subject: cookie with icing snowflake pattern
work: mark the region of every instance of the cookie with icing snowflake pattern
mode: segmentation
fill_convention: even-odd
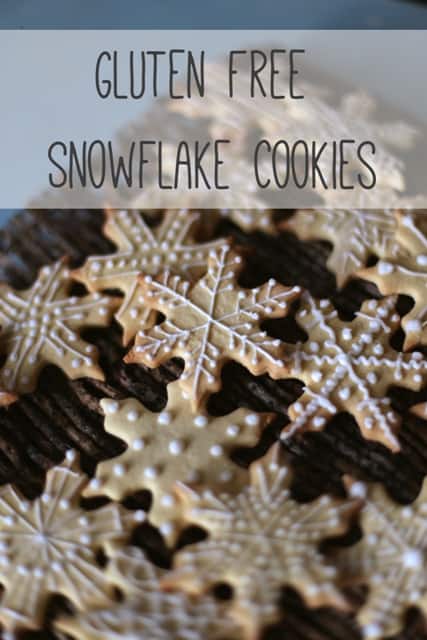
[[[206,270],[206,264],[210,250],[226,244],[224,239],[201,243],[195,241],[195,233],[200,222],[201,214],[184,210],[165,212],[159,226],[152,227],[147,224],[139,210],[123,210],[121,211],[108,211],[104,232],[105,236],[117,246],[117,251],[113,254],[89,257],[81,268],[73,271],[72,276],[85,284],[90,291],[102,291],[108,289],[117,289],[124,293],[124,299],[115,316],[124,331],[123,340],[126,345],[133,339],[138,330],[153,326],[156,319],[156,313],[146,307],[140,298],[138,280],[138,275],[142,272],[151,275],[156,275],[163,270],[168,269],[190,280],[201,276]]]
[[[415,306],[403,317],[402,326],[405,332],[404,350],[410,350],[418,344],[427,345],[427,237],[418,225],[414,213],[404,212],[396,212],[396,217],[398,224],[397,237],[399,241],[408,251],[408,256],[390,260],[381,260],[373,267],[358,271],[358,276],[373,282],[377,285],[381,293],[385,295],[394,294],[402,294],[412,297]]]
[[[337,562],[343,584],[362,584],[368,587],[367,600],[358,613],[357,618],[365,640],[375,640],[393,635],[402,630],[407,609],[417,606],[425,615],[427,611],[427,573],[426,569],[427,547],[426,535],[427,527],[427,482],[425,482],[419,496],[412,504],[404,506],[394,502],[380,485],[369,485],[359,482],[349,481],[350,494],[363,499],[363,507],[360,514],[360,523],[363,534],[359,542],[339,553]]]
[[[80,338],[77,331],[87,327],[107,327],[111,321],[113,313],[118,305],[117,299],[97,293],[83,296],[69,296],[70,289],[73,284],[66,261],[62,260],[54,264],[43,267],[33,285],[27,290],[15,290],[5,284],[0,284],[0,350],[8,357],[0,371],[0,386],[7,391],[18,394],[31,392],[35,389],[40,372],[48,364],[53,364],[59,367],[72,379],[86,376],[102,380],[104,375],[97,363],[97,349]]]
[[[168,404],[161,413],[152,413],[134,398],[121,401],[109,400],[100,401],[106,415],[105,428],[107,432],[125,441],[128,447],[124,453],[98,465],[96,475],[85,491],[86,496],[105,494],[115,500],[121,500],[127,495],[141,489],[151,490],[153,498],[150,510],[150,522],[157,526],[169,544],[174,544],[184,525],[182,514],[182,503],[174,491],[175,481],[181,481],[194,485],[237,493],[247,480],[249,473],[231,460],[230,453],[237,448],[255,446],[263,429],[272,419],[272,414],[257,414],[245,409],[239,409],[224,417],[211,417],[206,413],[192,414],[190,403],[182,397],[179,382],[174,382],[168,386]]]
[[[303,395],[288,409],[292,421],[282,432],[283,439],[308,430],[315,431],[322,430],[330,419],[338,412],[347,412],[353,415],[364,438],[379,441],[394,452],[400,449],[396,433],[402,419],[393,409],[387,396],[388,388],[393,385],[418,390],[427,379],[427,363],[422,354],[417,352],[406,354],[396,351],[390,344],[391,338],[400,325],[400,318],[395,309],[396,298],[391,296],[382,300],[366,300],[352,322],[342,321],[333,305],[327,300],[316,301],[308,294],[304,294],[301,307],[296,316],[297,321],[308,335],[307,341],[288,348],[286,361],[292,375],[305,383]]]
[[[243,267],[243,258],[227,246],[211,252],[206,275],[194,285],[178,276],[167,272],[153,278],[149,276],[141,277],[141,294],[145,305],[149,308],[162,312],[166,318],[164,322],[147,331],[140,331],[137,335],[134,347],[124,360],[129,363],[142,363],[150,367],[156,367],[175,356],[185,360],[184,370],[179,380],[182,390],[191,400],[193,411],[199,410],[209,395],[220,389],[222,368],[227,361],[235,360],[244,366],[254,375],[266,373],[277,379],[287,374],[283,359],[284,345],[280,340],[272,338],[259,327],[264,319],[284,317],[289,311],[291,302],[300,295],[300,287],[285,287],[272,279],[255,289],[242,289],[237,283],[237,278]]]
[[[133,527],[145,516],[144,512],[130,512],[118,505],[110,504],[96,510],[86,511],[79,506],[82,490],[90,479],[79,470],[77,453],[68,451],[65,462],[47,472],[44,493],[31,503],[9,485],[0,491],[0,583],[4,589],[0,602],[0,620],[5,630],[16,631],[25,628],[37,629],[42,625],[47,603],[53,595],[62,595],[69,599],[77,609],[82,610],[96,606],[110,606],[113,595],[111,585],[97,559],[97,553],[102,549],[108,552],[109,545],[128,541]]]
[[[332,251],[327,262],[327,266],[336,276],[338,288],[344,286],[350,277],[367,264],[369,258],[373,255],[383,258],[394,258],[402,254],[406,253],[404,248],[398,241],[396,237],[397,223],[393,213],[388,211],[338,210],[305,210],[297,211],[291,219],[281,224],[281,229],[293,231],[301,240],[325,240],[333,245]]]
[[[310,607],[331,606],[346,609],[346,601],[336,586],[336,573],[334,567],[327,564],[318,547],[323,540],[345,533],[358,505],[357,501],[343,500],[326,496],[305,504],[298,503],[290,496],[291,470],[281,459],[280,444],[276,443],[263,459],[252,464],[250,468],[250,482],[236,495],[208,491],[197,493],[181,486],[181,491],[187,502],[187,517],[189,522],[205,528],[209,536],[206,540],[187,546],[175,555],[175,570],[162,580],[165,587],[177,587],[198,596],[221,582],[233,587],[233,599],[230,605],[231,614],[245,628],[249,638],[259,637],[263,626],[274,622],[279,616],[278,603],[282,587],[289,586],[297,590]]]
[[[242,640],[242,631],[236,623],[228,617],[226,604],[217,602],[211,595],[196,600],[180,592],[168,593],[161,590],[161,579],[168,573],[149,562],[140,549],[128,547],[115,552],[106,570],[106,575],[111,582],[118,587],[123,596],[122,600],[113,604],[107,608],[96,608],[86,612],[79,613],[74,617],[62,617],[55,622],[55,628],[82,640],[136,640],[231,640]]]

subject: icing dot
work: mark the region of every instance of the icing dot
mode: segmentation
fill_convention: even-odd
[[[62,567],[61,563],[57,561],[53,561],[51,564],[51,567],[54,572],[58,573],[62,571]]]
[[[377,381],[377,376],[375,373],[371,372],[369,372],[366,377],[368,382],[371,384],[375,384]]]
[[[227,435],[231,437],[236,437],[238,434],[240,430],[238,425],[232,424],[227,427]]]
[[[405,331],[409,333],[417,333],[421,332],[422,328],[422,325],[420,321],[416,320],[410,320],[405,323]]]
[[[89,523],[88,518],[85,516],[81,516],[80,518],[79,516],[78,523],[82,526],[87,526]]]
[[[177,439],[170,441],[168,448],[169,448],[169,452],[173,455],[178,455],[182,453],[184,449],[184,445],[182,441],[182,440]]]
[[[194,418],[194,425],[199,428],[202,428],[206,426],[208,421],[206,417],[202,415],[199,415]]]
[[[82,544],[86,545],[90,544],[91,540],[91,538],[87,533],[86,535],[85,533],[80,535],[79,539]]]
[[[311,373],[311,377],[314,382],[319,382],[322,380],[323,376],[323,375],[320,371],[316,370]]]
[[[109,415],[117,413],[119,409],[119,404],[117,401],[113,400],[106,400],[102,401],[102,407],[105,413]]]
[[[382,628],[379,624],[373,623],[366,625],[362,628],[364,637],[369,640],[373,640],[377,639],[381,637],[383,633]]]
[[[118,477],[122,477],[125,473],[125,468],[123,464],[118,463],[114,465],[113,470],[114,475]]]
[[[379,275],[386,275],[391,274],[394,270],[394,266],[391,264],[387,262],[380,261],[377,266]]]
[[[140,438],[136,438],[132,443],[132,446],[133,450],[138,451],[142,450],[144,447],[144,440]]]
[[[364,424],[365,428],[369,430],[373,428],[373,419],[369,417],[366,417],[364,420]]]
[[[141,510],[137,510],[134,514],[134,520],[139,523],[141,523],[145,521],[146,519],[146,515],[145,511]]]
[[[350,328],[344,328],[342,331],[342,338],[347,341],[352,339],[352,332]]]
[[[313,421],[313,425],[315,429],[321,429],[325,424],[326,423],[326,419],[325,418],[321,416],[316,416],[318,417],[314,417]]]
[[[144,476],[150,479],[153,479],[157,477],[157,472],[156,468],[151,466],[152,467],[146,467],[144,471]]]
[[[212,446],[211,446],[209,451],[212,456],[214,457],[218,457],[224,454],[223,447],[220,445],[214,445]]]
[[[349,492],[352,497],[359,498],[365,498],[367,493],[367,490],[365,484],[361,482],[354,482],[351,486]]]
[[[92,490],[96,490],[100,489],[101,483],[99,479],[97,478],[92,478],[89,484],[89,486]]]
[[[250,414],[245,417],[245,423],[249,426],[257,426],[259,423],[259,417],[255,414]]]
[[[338,393],[339,397],[343,400],[347,400],[350,396],[350,389],[347,387],[343,387],[345,388],[340,389]]]
[[[171,421],[171,414],[168,412],[163,412],[161,413],[160,413],[157,419],[157,422],[162,425],[170,425]]]
[[[162,506],[169,508],[174,506],[176,502],[174,496],[170,494],[164,494],[161,498],[160,503],[161,501]]]
[[[416,261],[418,265],[423,267],[427,267],[427,255],[418,255],[416,259]]]
[[[319,586],[314,584],[310,584],[312,585],[308,585],[307,590],[306,590],[308,595],[311,596],[317,595],[319,592]]]
[[[403,553],[402,558],[402,562],[405,567],[411,569],[416,569],[421,567],[423,563],[423,556],[422,552],[416,549],[408,549]]]
[[[172,522],[166,522],[161,524],[159,528],[161,532],[164,536],[168,536],[172,534],[174,532],[175,528]]]
[[[81,359],[77,358],[74,358],[71,363],[71,366],[74,368],[78,368],[80,367],[82,363]]]
[[[61,499],[59,503],[59,505],[62,510],[66,510],[69,509],[70,505],[70,501],[67,499]]]
[[[127,414],[127,420],[131,422],[135,422],[139,417],[139,415],[138,411],[134,410],[130,410]]]

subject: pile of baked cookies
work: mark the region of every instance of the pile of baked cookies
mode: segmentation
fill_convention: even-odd
[[[331,607],[355,616],[363,638],[387,638],[404,628],[406,612],[413,606],[427,612],[427,484],[413,503],[400,505],[379,485],[348,474],[342,477],[342,496],[324,494],[303,503],[293,495],[293,464],[288,452],[307,432],[324,433],[339,413],[351,414],[364,440],[377,442],[397,455],[401,415],[388,396],[390,387],[420,391],[427,383],[427,360],[422,347],[427,344],[427,213],[404,211],[300,211],[282,218],[269,211],[228,211],[200,214],[185,210],[154,213],[125,210],[105,213],[104,235],[116,246],[110,254],[89,256],[81,266],[72,269],[65,259],[44,266],[30,288],[23,290],[4,284],[0,287],[0,339],[4,358],[0,374],[2,415],[6,415],[21,396],[34,394],[43,368],[55,364],[71,379],[103,379],[102,352],[80,333],[88,327],[120,326],[128,364],[155,370],[176,357],[184,363],[178,377],[167,386],[167,403],[161,411],[151,411],[135,397],[106,397],[100,401],[105,430],[123,442],[122,453],[98,464],[92,479],[82,471],[77,450],[69,449],[62,463],[48,471],[43,493],[30,501],[10,483],[0,493],[0,615],[4,639],[24,630],[42,628],[51,596],[64,595],[72,609],[53,618],[52,629],[79,639],[216,640],[263,637],[264,630],[279,619],[282,588],[295,589],[308,608]],[[331,300],[314,298],[304,287],[282,284],[273,278],[251,288],[240,284],[249,251],[215,230],[224,218],[246,232],[293,233],[302,241],[325,240],[332,246],[327,263],[341,289],[354,278],[376,284],[353,318],[342,318]],[[253,375],[279,381],[293,379],[302,382],[302,393],[288,408],[275,442],[247,467],[235,459],[235,450],[255,448],[275,419],[275,414],[239,407],[222,416],[210,411],[210,399],[221,390],[223,368],[232,360]],[[148,521],[173,553],[172,567],[164,570],[135,543],[134,531]],[[128,496],[142,490],[151,492],[149,510],[125,507]],[[362,606],[353,612],[347,586],[362,585],[368,589]],[[198,527],[204,534],[186,544],[181,539],[189,527]],[[85,507],[85,499],[102,496],[109,499],[94,508]],[[295,324],[299,338],[286,340],[287,322]],[[411,412],[427,419],[427,405],[416,403]],[[90,293],[74,292],[75,283],[82,283]],[[284,322],[279,338],[271,321]],[[401,295],[410,300],[402,313]]]

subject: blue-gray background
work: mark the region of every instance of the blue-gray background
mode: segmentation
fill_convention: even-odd
[[[401,0],[0,0],[0,28],[13,29],[22,28],[85,29],[168,29],[190,28],[231,29],[323,29],[327,28],[336,29],[355,28],[427,29],[427,10],[424,3]]]
[[[427,29],[427,6],[422,2],[413,2],[402,0],[88,0],[0,0],[0,29],[185,29],[228,29],[370,29]],[[0,210],[0,227],[12,212]]]

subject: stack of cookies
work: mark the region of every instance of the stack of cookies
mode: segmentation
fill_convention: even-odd
[[[215,212],[126,210],[122,211],[25,213],[17,215],[1,235],[0,340],[3,356],[0,372],[0,555],[0,617],[4,639],[32,630],[84,640],[190,640],[375,638],[426,638],[422,613],[427,607],[427,458],[426,409],[427,357],[427,215],[419,211],[298,211],[294,213],[248,210]]]

